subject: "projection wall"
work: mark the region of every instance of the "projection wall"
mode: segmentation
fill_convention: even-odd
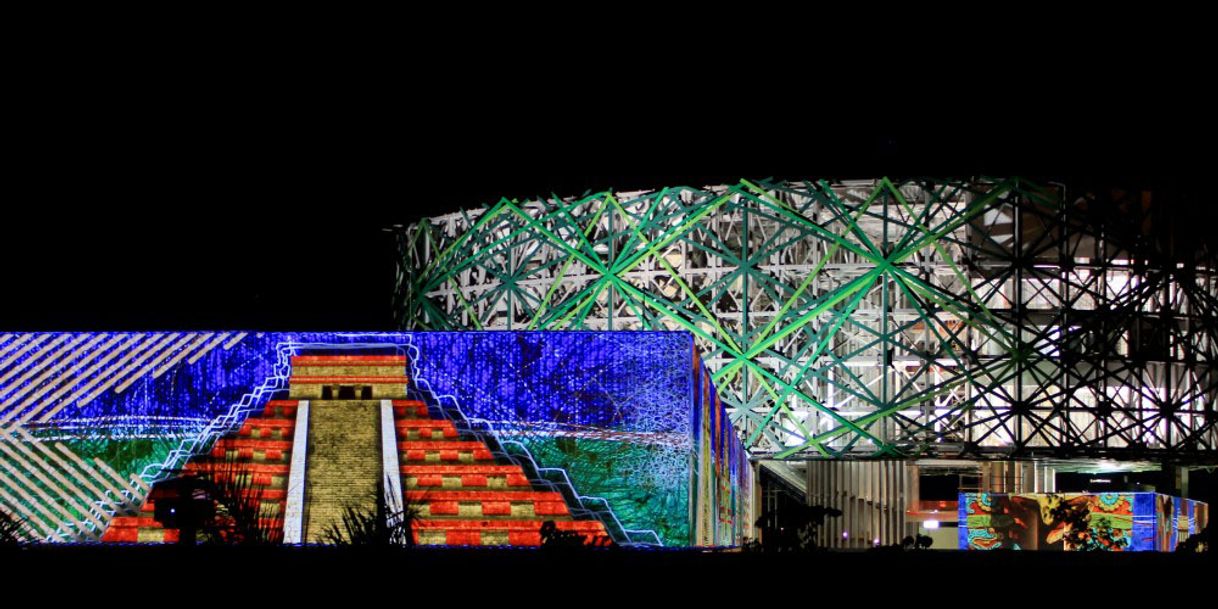
[[[1208,505],[1202,502],[1148,492],[1121,492],[1096,494],[1069,493],[1055,494],[962,493],[959,502],[959,549],[981,550],[1004,549],[1039,550],[1165,551],[1174,551],[1179,543],[1204,529],[1208,522]],[[1071,520],[1070,514],[1082,514]]]
[[[540,477],[565,479],[619,542],[671,545],[735,545],[749,523],[749,465],[689,334],[672,332],[513,332],[305,333],[186,332],[180,333],[0,333],[0,509],[27,524],[29,538],[53,542],[87,542],[99,540],[113,517],[138,511],[154,484],[199,455],[206,455],[219,437],[238,431],[247,418],[287,392],[292,357],[306,352],[405,354],[411,391],[432,407],[459,411],[468,423],[491,432],[505,452],[534,459]]]

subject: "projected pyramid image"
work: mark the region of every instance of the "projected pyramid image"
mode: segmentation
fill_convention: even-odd
[[[265,513],[274,517],[269,528],[282,527],[284,542],[320,543],[327,541],[325,532],[340,524],[343,512],[349,505],[374,510],[372,490],[382,478],[389,480],[389,492],[419,513],[413,527],[416,543],[428,545],[540,545],[542,523],[552,520],[557,530],[575,532],[591,544],[606,545],[610,540],[601,521],[574,519],[561,492],[535,490],[521,465],[497,461],[488,442],[459,432],[453,421],[430,411],[425,401],[408,399],[405,355],[307,355],[293,357],[289,400],[270,400],[261,414],[248,418],[239,431],[219,439],[209,455],[189,461],[184,471],[253,476],[249,492],[256,493]],[[116,516],[102,540],[118,542],[177,542],[178,531],[164,528],[154,519],[156,486],[137,516]]]
[[[228,524],[243,523],[224,543],[319,544],[348,508],[371,511],[377,505],[414,512],[412,536],[423,545],[538,545],[543,523],[586,543],[678,547],[740,544],[752,516],[749,491],[752,469],[690,334],[681,332],[495,332],[258,332],[0,333],[0,512],[23,523],[20,538],[44,543],[154,543],[206,541],[228,534],[190,524],[210,509]],[[157,513],[193,496],[200,512]],[[211,493],[227,503],[205,509],[203,495]]]

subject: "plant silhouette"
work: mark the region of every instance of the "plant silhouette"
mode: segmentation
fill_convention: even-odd
[[[206,543],[233,545],[276,545],[283,541],[282,521],[278,517],[278,505],[264,501],[266,485],[258,481],[249,465],[240,463],[235,458],[227,458],[222,461],[204,461],[182,475],[159,483],[150,496],[155,500],[155,517],[164,527],[180,529],[179,545],[194,545],[199,538]]]
[[[817,549],[816,535],[826,518],[842,516],[839,509],[818,505],[811,506],[794,503],[785,506],[780,510],[771,510],[762,514],[755,526],[763,531],[760,544],[750,548],[765,551],[790,552],[804,552]]]
[[[415,543],[413,531],[414,522],[421,516],[421,504],[407,501],[400,509],[385,490],[389,487],[388,480],[380,480],[371,491],[372,509],[368,508],[366,503],[349,503],[345,506],[340,521],[329,525],[322,534],[322,540],[326,543],[339,546],[377,547],[413,547]]]
[[[9,547],[18,547],[33,542],[35,537],[27,526],[18,518],[0,509],[0,548]]]

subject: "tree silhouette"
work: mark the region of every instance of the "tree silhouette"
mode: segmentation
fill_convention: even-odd
[[[918,534],[917,536],[907,536],[901,541],[900,548],[904,550],[920,550],[929,549],[933,544],[933,538],[925,535]]]
[[[770,510],[762,514],[754,525],[763,532],[760,547],[763,551],[781,551],[786,552],[809,551],[816,549],[816,535],[827,517],[839,517],[843,513],[835,508],[817,505],[811,506],[795,503],[791,503],[778,510]]]
[[[199,533],[205,542],[238,545],[276,545],[283,541],[282,523],[275,504],[264,501],[266,484],[257,483],[252,468],[232,458],[227,458],[222,461],[203,461],[192,470],[158,484],[149,496],[155,503],[155,517],[164,527],[180,529],[179,545],[194,545]]]
[[[339,522],[330,524],[322,534],[322,539],[327,543],[340,546],[379,547],[411,547],[415,545],[413,526],[421,514],[421,504],[406,502],[400,510],[387,494],[388,480],[379,480],[372,491],[372,508],[351,503],[345,506]]]
[[[1190,536],[1184,541],[1179,543],[1177,547],[1177,551],[1184,552],[1209,552],[1211,533],[1211,526],[1207,524],[1206,528],[1199,532]]]
[[[15,547],[31,543],[35,537],[27,526],[18,518],[9,514],[5,510],[0,510],[0,548],[7,547]]]

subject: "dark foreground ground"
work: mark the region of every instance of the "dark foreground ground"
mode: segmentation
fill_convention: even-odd
[[[1218,565],[1211,555],[921,551],[824,552],[811,554],[777,554],[675,550],[659,551],[566,551],[487,549],[432,549],[403,552],[354,551],[331,548],[284,548],[68,547],[46,546],[0,551],[0,587],[34,593],[30,600],[10,606],[38,606],[38,597],[55,603],[94,600],[105,606],[159,607],[194,606],[346,606],[374,602],[382,606],[427,605],[463,607],[513,599],[506,606],[601,606],[604,601],[648,605],[652,602],[685,601],[757,605],[854,606],[860,601],[943,606],[971,599],[986,604],[1038,599],[1114,601],[1190,599],[1189,605],[1212,596],[1218,584]]]

